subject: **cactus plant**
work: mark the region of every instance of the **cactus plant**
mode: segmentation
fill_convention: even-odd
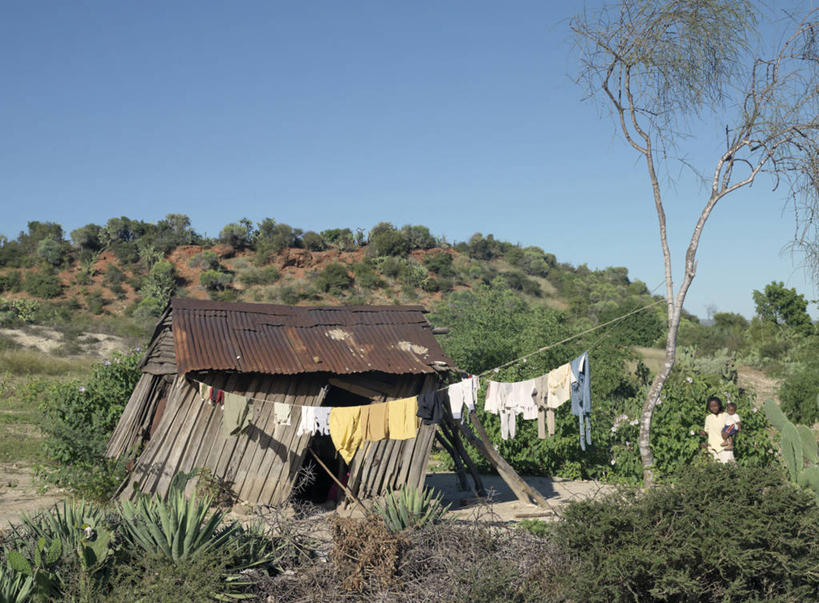
[[[789,421],[779,405],[773,399],[767,399],[764,404],[763,409],[770,423],[777,429],[781,431]]]
[[[784,425],[782,429],[781,446],[782,454],[790,475],[791,481],[796,482],[804,464],[802,442],[801,438],[795,426],[788,421]]]
[[[802,443],[802,448],[804,455],[808,462],[815,464],[819,464],[819,446],[815,437],[812,431],[809,427],[800,424],[795,426],[800,436]]]
[[[819,445],[813,432],[809,427],[802,425],[794,425],[787,417],[773,400],[767,399],[764,405],[764,410],[769,420],[781,433],[780,448],[788,470],[791,481],[811,490],[819,501]]]
[[[375,503],[374,508],[384,521],[388,529],[393,532],[399,532],[407,528],[421,527],[427,524],[437,522],[445,512],[449,509],[449,505],[445,506],[441,505],[441,496],[435,496],[432,490],[403,487],[397,497],[394,493],[386,494],[383,504]]]
[[[17,578],[10,576],[7,581],[12,591],[13,596],[7,600],[24,601],[35,592],[45,599],[57,595],[59,591],[58,587],[59,579],[56,573],[52,571],[52,567],[61,557],[61,543],[57,538],[48,543],[42,536],[36,543],[34,553],[34,563],[30,562],[22,553],[13,550],[7,552],[6,559],[9,570],[17,574]],[[4,583],[3,590],[8,586]],[[8,599],[0,599],[4,601]]]

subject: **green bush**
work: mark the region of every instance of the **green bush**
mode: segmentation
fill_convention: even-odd
[[[98,290],[94,290],[86,295],[86,305],[89,311],[93,314],[98,315],[103,313],[104,307],[107,302],[103,297],[102,292]]]
[[[451,254],[440,252],[439,253],[431,254],[424,257],[423,264],[428,270],[442,277],[453,277],[456,273],[453,267],[453,259]]]
[[[320,235],[327,245],[338,249],[342,251],[351,251],[355,249],[356,245],[354,236],[352,232],[348,227],[343,229],[330,229],[322,231]]]
[[[734,453],[738,464],[750,468],[763,468],[776,463],[768,430],[769,424],[763,413],[757,410],[750,395],[717,375],[697,375],[675,370],[667,381],[653,416],[651,442],[657,476],[661,479],[668,478],[684,467],[694,463],[705,455],[701,445],[704,440],[700,435],[706,415],[705,402],[710,395],[718,395],[724,403],[730,400],[736,403],[742,422],[742,431],[734,439]],[[618,480],[636,483],[641,479],[642,469],[638,447],[640,411],[644,395],[642,391],[622,408],[622,412],[609,419],[611,427],[608,434],[604,433],[600,443],[606,442],[610,451],[611,466],[609,476]]]
[[[398,279],[401,284],[407,289],[415,289],[420,288],[424,280],[428,274],[425,268],[413,258],[409,258],[403,262]]]
[[[268,267],[256,269],[251,269],[240,273],[239,279],[245,286],[262,285],[269,285],[275,283],[280,277],[278,270],[273,266],[268,266]]]
[[[367,252],[370,257],[399,256],[406,256],[410,250],[410,241],[405,235],[393,227],[392,223],[386,222],[381,222],[372,228],[369,233],[368,239]]]
[[[210,291],[222,291],[229,287],[233,280],[233,276],[232,274],[215,270],[206,270],[200,274],[200,284],[206,289]]]
[[[232,223],[227,225],[220,231],[219,242],[230,246],[236,249],[243,249],[250,246],[253,238],[253,232],[252,223],[247,220],[243,220],[238,223]]]
[[[792,374],[787,377],[780,387],[779,393],[782,410],[796,423],[811,425],[819,421],[819,366],[813,362],[801,366]]]
[[[317,289],[320,291],[336,295],[352,286],[353,282],[353,278],[349,275],[347,267],[345,265],[337,263],[333,263],[326,266],[316,277],[314,283]]]
[[[375,265],[380,273],[387,277],[397,279],[401,273],[406,261],[402,258],[394,257],[383,257],[381,258],[377,258],[373,260]]]
[[[214,251],[204,251],[192,257],[188,265],[193,268],[200,268],[204,270],[217,270],[220,265],[219,257]]]
[[[679,472],[673,486],[662,486],[643,493],[619,493],[603,499],[569,504],[554,532],[558,545],[576,560],[564,578],[569,600],[588,601],[664,600],[685,601],[768,600],[800,601],[814,598],[819,586],[819,575],[815,570],[819,561],[819,512],[814,497],[787,483],[778,471],[709,463]]]
[[[355,281],[362,289],[370,290],[380,288],[385,285],[384,281],[379,277],[375,270],[371,261],[365,261],[363,262],[355,263],[350,266],[355,277]]]
[[[0,293],[7,292],[18,292],[22,287],[22,278],[19,270],[10,270],[4,274],[0,274]]]
[[[290,305],[296,305],[302,298],[302,293],[295,287],[291,285],[282,286],[279,292],[279,298],[283,304]]]
[[[37,245],[36,255],[49,265],[56,267],[62,264],[65,251],[65,246],[59,241],[52,238],[47,238],[40,241]]]
[[[326,249],[327,245],[321,235],[313,231],[306,231],[302,237],[303,243],[306,249],[313,251],[322,251]]]
[[[144,299],[139,305],[139,312],[141,316],[157,316],[166,307],[177,288],[175,268],[171,262],[164,260],[158,262],[152,266],[148,275],[144,280],[139,292]]]
[[[41,429],[45,437],[44,446],[51,465],[42,468],[40,474],[49,481],[70,488],[81,494],[97,499],[106,499],[119,484],[124,474],[122,466],[115,461],[104,458],[104,452],[109,438],[141,374],[137,367],[142,354],[135,351],[125,354],[115,354],[113,360],[93,365],[91,376],[84,385],[75,380],[66,382],[48,381],[36,381],[28,384],[22,394],[25,399],[39,402],[43,417]]]
[[[49,299],[57,297],[62,294],[62,284],[56,273],[46,270],[36,272],[30,272],[25,276],[24,290],[32,296],[45,299]]]

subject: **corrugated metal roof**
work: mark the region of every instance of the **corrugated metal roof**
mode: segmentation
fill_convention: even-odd
[[[231,303],[176,298],[172,303],[173,331],[179,373],[197,370],[222,370],[271,374],[294,374],[316,372],[347,374],[377,371],[394,374],[417,374],[434,372],[433,366],[455,368],[454,362],[444,354],[434,337],[422,306],[327,306],[301,307],[266,304]]]

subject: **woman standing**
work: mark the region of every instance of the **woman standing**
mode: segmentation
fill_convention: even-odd
[[[726,423],[726,414],[721,399],[716,396],[710,396],[707,401],[707,408],[708,414],[705,419],[704,430],[700,433],[707,437],[707,441],[704,445],[715,460],[724,463],[735,461],[733,451],[722,446],[723,441],[722,430]]]

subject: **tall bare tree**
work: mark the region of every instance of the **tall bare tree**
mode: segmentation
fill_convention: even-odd
[[[773,188],[787,187],[795,207],[814,208],[819,197],[819,61],[816,36],[819,31],[819,14],[811,9],[801,21],[786,14],[792,32],[767,59],[753,56],[758,22],[756,6],[750,0],[623,0],[575,17],[571,24],[580,52],[579,82],[588,86],[589,95],[610,109],[619,132],[644,162],[658,220],[665,275],[668,328],[664,363],[650,386],[641,412],[639,445],[646,485],[652,485],[654,460],[649,442],[653,413],[675,361],[678,329],[684,302],[697,270],[697,251],[703,229],[716,204],[724,197],[748,186],[764,174],[771,178]],[[681,282],[674,283],[662,188],[658,172],[663,164],[673,159],[679,136],[691,136],[704,114],[713,113],[725,120],[725,149],[715,158],[706,178],[708,189],[686,249]]]

